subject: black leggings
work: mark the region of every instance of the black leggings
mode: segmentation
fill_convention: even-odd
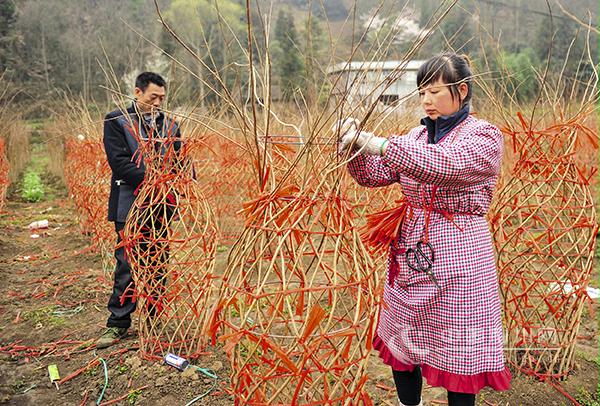
[[[421,400],[422,380],[421,370],[419,366],[416,366],[412,372],[406,371],[399,371],[393,370],[393,376],[399,400],[405,405],[418,405]],[[448,391],[448,406],[475,406],[475,394],[461,393]]]

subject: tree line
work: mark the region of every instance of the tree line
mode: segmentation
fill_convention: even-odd
[[[160,9],[165,21],[186,45],[186,50],[160,23],[152,1],[144,0],[83,0],[75,2],[67,0],[3,0],[0,4],[0,70],[22,93],[21,99],[50,102],[58,95],[66,94],[104,102],[120,93],[128,95],[135,74],[142,70],[156,70],[168,77],[175,97],[181,100],[197,99],[201,104],[218,104],[220,94],[247,87],[247,68],[243,69],[248,48],[246,1],[236,0],[159,0]],[[260,0],[253,3],[250,15],[253,41],[250,48],[256,61],[269,64],[274,84],[280,98],[290,100],[323,80],[325,65],[348,58],[353,38],[364,38],[354,58],[402,59],[417,31],[424,28],[439,2],[434,0],[416,1],[402,7],[392,1],[382,5],[375,0],[354,3],[350,0],[319,2],[303,0],[285,0],[272,7],[270,2]],[[495,75],[510,75],[511,90],[521,101],[533,98],[537,89],[534,78],[544,67],[550,54],[550,72],[568,74],[574,82],[598,65],[598,34],[589,35],[581,24],[557,10],[553,14],[544,9],[544,2],[515,0],[498,1],[461,0],[435,30],[415,58],[425,58],[443,49],[452,49],[467,54],[481,70],[487,70],[492,81]],[[576,0],[581,9],[588,8],[597,19],[597,3]],[[380,14],[374,21],[369,14],[378,9]],[[270,61],[263,60],[268,46]],[[590,44],[591,58],[584,58]]]

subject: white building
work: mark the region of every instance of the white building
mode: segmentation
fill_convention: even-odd
[[[416,95],[416,76],[418,68],[426,61],[420,60],[405,61],[359,62],[345,62],[337,64],[328,68],[327,73],[333,86],[333,94],[337,97],[346,97],[346,101],[352,105],[363,104],[370,104],[378,100],[387,105],[398,105],[409,99],[412,95]]]

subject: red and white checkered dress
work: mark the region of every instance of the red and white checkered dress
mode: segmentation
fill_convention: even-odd
[[[427,274],[409,269],[403,253],[396,256],[399,271],[391,284],[387,279],[384,291],[384,304],[381,309],[374,345],[385,363],[400,371],[412,369],[419,364],[428,384],[463,393],[478,393],[485,385],[500,390],[509,390],[511,375],[505,364],[499,293],[492,239],[485,219],[500,170],[503,146],[502,133],[494,126],[482,120],[469,116],[436,144],[427,144],[427,129],[423,126],[417,127],[404,136],[390,136],[385,157],[359,155],[348,164],[349,173],[363,186],[378,187],[399,183],[414,215],[405,219],[395,251],[403,252],[425,238],[425,216],[430,213],[427,236],[435,252],[433,271],[441,290],[437,288]],[[453,214],[453,221],[448,220],[448,214]]]

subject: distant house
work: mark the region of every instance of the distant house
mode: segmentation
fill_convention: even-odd
[[[417,69],[426,61],[420,60],[405,61],[359,62],[359,61],[339,63],[328,68],[327,73],[332,84],[334,84],[333,95],[340,97],[346,96],[347,102],[352,103],[370,104],[378,100],[387,105],[399,105],[416,93],[416,79]]]

